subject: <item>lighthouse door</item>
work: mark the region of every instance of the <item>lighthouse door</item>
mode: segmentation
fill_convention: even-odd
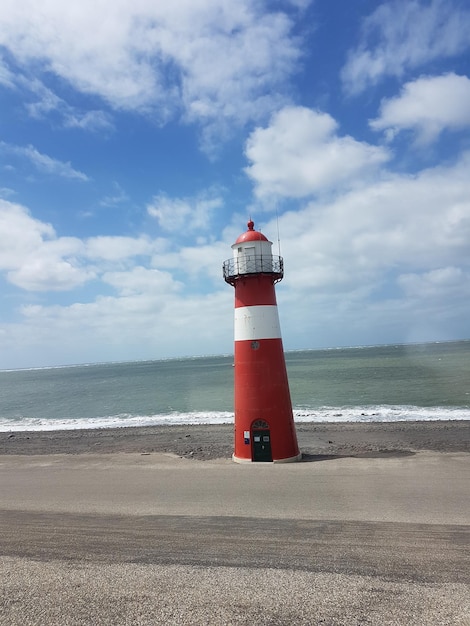
[[[255,261],[256,257],[255,252],[256,251],[255,246],[246,246],[238,248],[238,273],[243,274],[255,273],[256,271]]]
[[[263,420],[257,420],[252,427],[252,460],[255,462],[272,462],[271,437],[268,423]]]

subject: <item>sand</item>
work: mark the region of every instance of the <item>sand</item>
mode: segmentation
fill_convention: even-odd
[[[0,547],[1,559],[0,624],[81,624],[348,624],[431,624],[470,625],[470,421],[379,424],[298,424],[297,433],[304,458],[301,463],[282,465],[261,464],[237,465],[231,461],[232,426],[185,426],[41,433],[0,433]]]

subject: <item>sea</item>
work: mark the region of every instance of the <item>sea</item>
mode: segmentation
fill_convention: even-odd
[[[103,363],[0,371],[0,431],[4,432],[144,426],[170,424],[210,424],[233,423],[233,355],[212,356],[131,362]],[[285,353],[295,422],[371,422],[417,420],[470,420],[470,340],[462,341],[290,351]]]

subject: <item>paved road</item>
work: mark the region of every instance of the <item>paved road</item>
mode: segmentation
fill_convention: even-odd
[[[302,521],[238,517],[151,516],[140,517],[126,516],[52,514],[14,512],[2,512],[0,523],[0,548],[3,555],[45,560],[96,561],[102,563],[140,563],[165,565],[172,564],[200,566],[271,568],[347,574],[374,575],[378,573],[389,580],[411,580],[425,582],[470,583],[470,530],[469,526],[368,522]]]
[[[67,455],[28,457],[0,456],[0,507],[5,510],[136,515],[187,515],[207,517],[229,516],[261,518],[454,524],[467,524],[470,520],[470,455],[463,453],[444,454],[424,452],[414,455],[371,458],[341,458],[316,462],[281,465],[260,464],[238,465],[228,460],[201,462],[182,459],[169,455]]]
[[[3,585],[0,591],[0,623],[12,625],[155,624],[304,624],[342,625],[395,624],[470,626],[470,456],[462,453],[442,454],[430,452],[377,458],[339,459],[280,466],[240,466],[227,461],[200,462],[159,455],[0,457],[0,547]]]

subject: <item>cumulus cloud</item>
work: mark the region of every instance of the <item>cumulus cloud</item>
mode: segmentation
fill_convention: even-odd
[[[89,238],[84,244],[85,248],[84,254],[88,258],[96,260],[115,261],[121,261],[129,258],[141,256],[148,256],[155,252],[156,246],[148,237],[143,236],[135,238],[124,236],[98,236]]]
[[[55,237],[55,231],[51,224],[47,224],[39,220],[32,217],[26,208],[8,201],[0,199],[0,235],[1,239],[0,252],[0,268],[4,270],[9,269],[16,266],[20,263],[23,256],[35,250],[38,246],[42,245],[43,241]]]
[[[273,116],[268,128],[257,128],[249,137],[246,144],[246,155],[251,164],[246,170],[247,174],[255,182],[256,194],[260,197],[274,195],[285,197],[300,198],[331,188],[341,188],[354,182],[359,175],[365,176],[389,159],[388,151],[383,148],[357,141],[352,136],[339,136],[338,131],[338,123],[328,114],[302,107],[289,106],[284,108]]]
[[[332,199],[317,199],[299,210],[287,212],[279,218],[281,248],[285,263],[285,278],[277,291],[286,345],[304,347],[310,339],[314,345],[339,345],[353,342],[381,342],[392,337],[397,341],[429,340],[435,337],[457,338],[468,335],[468,311],[470,260],[470,181],[468,177],[470,154],[466,154],[455,165],[430,168],[415,175],[389,174],[362,186],[339,194]],[[276,233],[277,223],[273,220],[263,228],[265,233]],[[428,322],[426,334],[424,330],[423,317]]]
[[[465,76],[459,76],[454,73],[450,73],[445,75],[436,77],[422,77],[414,81],[405,84],[399,96],[383,100],[381,104],[379,117],[369,123],[374,130],[385,130],[388,138],[392,139],[399,132],[403,130],[411,130],[415,132],[419,143],[428,143],[436,139],[441,132],[447,129],[455,131],[470,126],[470,79]]]
[[[212,215],[216,210],[222,208],[224,204],[223,198],[213,190],[208,190],[193,198],[171,198],[166,193],[161,193],[155,196],[147,207],[147,211],[150,216],[156,218],[162,230],[171,233],[183,231],[187,233],[201,230],[206,231]]]
[[[385,336],[405,340],[447,337],[458,323],[457,335],[465,336],[464,322],[468,308],[470,261],[468,242],[470,238],[470,154],[464,154],[456,164],[430,168],[413,175],[389,173],[331,196],[306,202],[298,210],[280,215],[279,222],[286,277],[277,290],[285,345],[301,347],[347,343],[352,339],[380,342]],[[32,304],[22,307],[20,321],[15,325],[2,324],[5,335],[16,340],[15,354],[20,353],[21,341],[43,346],[66,337],[74,343],[75,359],[124,358],[146,358],[182,353],[190,341],[192,353],[208,353],[231,349],[233,294],[223,282],[220,269],[221,261],[231,255],[230,246],[240,231],[225,233],[224,238],[207,245],[169,245],[166,239],[156,241],[148,237],[95,237],[84,240],[58,237],[51,225],[33,219],[24,207],[3,201],[0,222],[0,266],[9,280],[28,290],[80,286],[80,280],[101,281],[100,295],[89,295],[84,302],[72,293],[73,304]],[[278,229],[275,221],[263,223],[263,231],[270,236]],[[66,353],[54,355],[57,362],[67,362]],[[428,336],[418,333],[426,319]]]
[[[123,236],[99,236],[82,239],[75,237],[58,237],[53,226],[33,218],[24,206],[0,199],[0,272],[4,272],[9,282],[27,291],[36,292],[71,291],[92,280],[99,280],[121,292],[138,291],[146,284],[148,291],[157,286],[162,290],[179,290],[181,286],[179,280],[170,278],[169,270],[177,273],[182,272],[189,277],[202,276],[203,283],[209,277],[219,281],[221,260],[228,251],[221,242],[186,246],[177,246],[166,238],[153,239],[145,235],[135,237]],[[217,200],[201,202],[192,218],[191,228],[206,227],[206,215],[219,205]],[[186,212],[180,219],[185,220]]]
[[[23,206],[0,199],[0,270],[6,271],[7,278],[13,284],[23,289],[33,291],[62,291],[74,288],[93,278],[94,274],[90,268],[84,268],[76,258],[82,253],[83,245],[79,239],[70,237],[58,238],[52,226],[33,218]]]
[[[83,240],[76,237],[58,237],[52,225],[33,218],[25,207],[5,200],[0,200],[0,271],[4,272],[9,282],[27,291],[37,292],[56,291],[71,291],[91,280],[101,279],[105,275],[110,276],[110,266],[115,270],[132,270],[140,258],[146,258],[148,263],[166,244],[160,240],[154,241],[145,236],[136,237],[110,236],[93,237]],[[103,282],[111,284],[109,278]]]
[[[341,73],[344,89],[351,94],[356,94],[377,83],[387,76],[402,77],[405,72],[419,67],[436,59],[450,57],[462,52],[470,47],[470,9],[462,7],[452,0],[433,0],[426,2],[419,0],[397,0],[381,4],[363,23],[361,38],[357,48],[349,53],[348,59]]]
[[[100,296],[91,302],[78,302],[68,305],[54,305],[46,306],[35,304],[23,306],[21,310],[21,323],[6,325],[7,333],[2,342],[2,350],[7,354],[11,351],[13,359],[22,353],[22,346],[27,344],[30,357],[37,350],[36,357],[39,363],[44,363],[43,347],[47,345],[54,362],[70,363],[71,357],[83,361],[103,359],[104,354],[108,360],[129,360],[181,355],[187,355],[189,345],[192,354],[209,354],[220,353],[222,346],[231,349],[232,326],[232,302],[225,289],[208,295],[182,294],[175,290],[169,290],[164,277],[158,276],[152,280],[145,270],[143,275],[138,267],[133,273],[134,279],[141,280],[141,291],[133,290],[129,280],[129,290],[123,289],[118,296]],[[119,282],[119,278],[110,276],[110,280]],[[150,285],[145,287],[146,280],[150,280]],[[200,311],[201,315],[194,315],[194,311]]]
[[[337,290],[339,286],[354,288],[359,284],[370,284],[373,288],[391,273],[406,268],[408,273],[416,271],[429,271],[450,266],[461,267],[470,266],[470,250],[468,246],[470,235],[470,181],[468,177],[470,154],[466,154],[456,165],[433,167],[413,176],[395,174],[339,196],[330,202],[312,203],[299,212],[286,214],[280,219],[283,253],[289,256],[292,267],[289,280],[295,285],[310,290],[314,286],[328,290]]]
[[[94,275],[89,271],[85,271],[81,268],[76,266],[72,261],[61,259],[52,252],[48,254],[47,245],[43,250],[41,255],[32,255],[24,260],[18,268],[9,272],[8,277],[9,281],[17,286],[29,291],[65,291],[73,289],[91,279]]]
[[[181,290],[182,284],[174,280],[170,273],[156,269],[149,268],[140,266],[136,266],[129,271],[117,272],[107,272],[103,274],[103,281],[113,286],[121,296],[129,296],[135,294],[157,294],[166,297],[173,292]]]
[[[284,97],[284,85],[300,56],[300,42],[293,34],[293,17],[287,12],[266,10],[266,4],[244,0],[234,3],[221,3],[217,0],[185,0],[176,4],[145,0],[135,3],[119,0],[110,4],[83,0],[72,7],[58,0],[48,0],[39,6],[32,0],[18,3],[13,0],[6,0],[0,6],[0,44],[7,48],[24,72],[51,72],[82,92],[99,96],[113,108],[147,112],[163,123],[178,111],[190,122],[196,121],[205,127],[216,126],[222,133],[226,124],[244,124],[273,110]],[[42,101],[35,106],[36,113],[54,104],[43,95]]]

